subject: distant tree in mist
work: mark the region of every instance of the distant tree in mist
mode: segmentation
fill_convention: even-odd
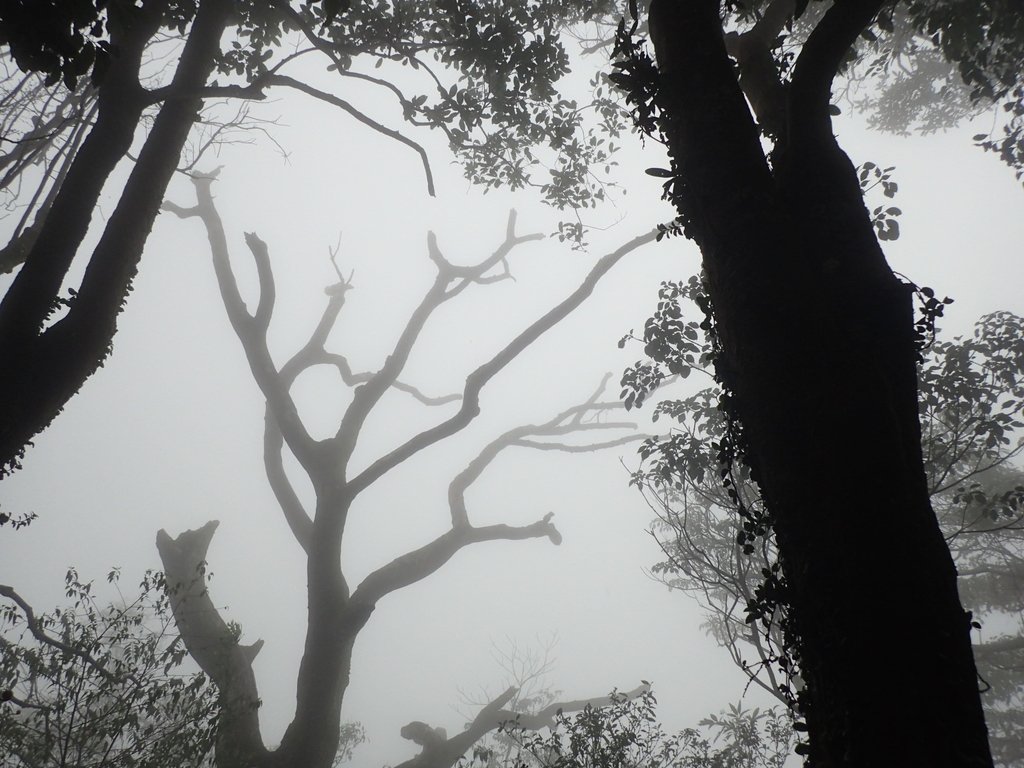
[[[249,766],[329,766],[337,748],[344,695],[350,679],[353,646],[381,599],[430,576],[464,548],[497,541],[547,540],[556,545],[563,540],[550,512],[533,522],[475,525],[466,498],[467,491],[498,455],[513,448],[583,452],[624,445],[639,438],[633,423],[615,419],[623,404],[602,399],[605,381],[585,401],[564,409],[545,422],[508,429],[482,447],[476,457],[451,479],[447,494],[449,525],[430,541],[389,561],[353,586],[346,579],[342,545],[348,515],[365,493],[406,461],[465,429],[479,414],[483,387],[588,297],[599,280],[623,257],[656,237],[654,232],[635,238],[599,260],[577,288],[466,376],[462,391],[438,396],[425,393],[401,376],[433,312],[462,293],[511,277],[509,261],[514,251],[541,235],[518,233],[515,213],[511,213],[502,243],[478,263],[463,266],[449,262],[432,232],[427,239],[427,251],[436,273],[432,284],[410,316],[379,371],[354,371],[344,355],[327,349],[328,336],[342,314],[351,286],[337,263],[338,282],[326,288],[322,315],[306,342],[288,360],[276,360],[267,343],[275,308],[275,287],[269,245],[251,232],[244,239],[258,271],[259,293],[251,309],[241,297],[229,257],[229,239],[211,193],[216,174],[195,177],[196,203],[188,207],[167,201],[163,207],[186,219],[197,218],[208,235],[218,285],[231,324],[247,358],[252,376],[266,399],[264,458],[267,476],[281,512],[307,562],[308,620],[297,683],[297,710],[277,749],[265,746],[257,720],[259,696],[251,664],[262,643],[244,647],[219,612],[206,585],[194,578],[203,566],[217,522],[172,537],[161,530],[156,540],[168,583],[177,586],[169,601],[188,654],[217,686],[219,693],[218,768]],[[450,768],[478,739],[507,719],[504,707],[516,692],[510,689],[486,704],[464,731],[452,735],[422,723],[407,724],[402,734],[422,747],[422,753],[406,765],[422,768]],[[394,448],[367,463],[351,464],[365,425],[393,396],[408,397],[439,414],[434,426],[400,441]],[[353,395],[334,433],[326,439],[313,439],[291,392],[299,375],[319,365],[335,370]],[[301,500],[285,462],[286,453],[293,456],[315,499],[307,505]]]
[[[1024,478],[1019,461],[1024,445],[1024,318],[999,311],[979,319],[973,337],[933,341],[919,366],[922,445],[931,502],[957,565],[960,594],[979,626],[974,647],[993,752],[999,765],[1012,766],[1024,758],[1024,640],[1020,617],[1024,608]],[[723,478],[716,448],[727,436],[727,423],[718,407],[721,389],[711,385],[684,399],[665,399],[654,405],[654,418],[669,421],[670,433],[642,445],[643,467],[632,477],[659,515],[653,531],[667,556],[651,570],[670,587],[694,595],[706,610],[706,629],[755,683],[785,704],[791,704],[800,680],[786,664],[783,633],[785,611],[763,612],[764,582],[779,571],[776,543],[764,526],[764,503],[748,472],[734,470]],[[699,323],[684,319],[702,299],[700,281],[695,278],[684,284],[665,284],[657,317],[673,317],[686,343],[675,348],[690,375],[711,377],[711,347],[701,338]],[[627,372],[627,381],[652,380],[666,374],[647,360]],[[879,520],[875,535],[887,536],[887,524]],[[660,344],[655,330],[646,334],[647,343]],[[870,474],[859,481],[871,487]]]

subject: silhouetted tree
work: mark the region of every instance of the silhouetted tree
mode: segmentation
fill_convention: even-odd
[[[985,691],[983,697],[996,762],[1009,767],[1019,761],[1024,732],[1020,698],[1024,685],[1019,658],[1024,646],[1019,633],[1003,630],[1024,608],[1018,581],[1024,570],[1024,538],[1020,535],[1024,510],[1024,476],[1015,461],[1024,447],[1018,436],[1024,424],[1024,320],[1009,313],[995,313],[979,320],[973,338],[933,342],[920,366],[922,439],[928,486],[944,537],[949,542],[959,573],[959,587],[965,603],[986,631],[974,648]],[[748,537],[750,515],[763,516],[763,500],[746,473],[733,472],[729,486],[722,485],[714,445],[725,437],[728,425],[717,407],[720,390],[713,385],[685,398],[662,399],[654,407],[654,418],[669,417],[672,431],[663,438],[651,439],[643,446],[644,466],[633,477],[659,516],[653,530],[667,557],[652,569],[667,585],[695,596],[705,609],[707,630],[756,684],[788,705],[793,692],[787,670],[777,665],[784,656],[779,612],[758,616],[758,588],[778,560],[773,536]],[[695,278],[686,284],[665,284],[660,313],[685,315],[696,307],[688,300],[699,297],[700,283]],[[688,370],[711,378],[709,345],[700,336],[696,320],[684,324],[693,339],[683,352],[695,362]],[[628,379],[657,378],[666,371],[648,362],[631,369]],[[880,523],[876,535],[885,536],[886,528]]]
[[[614,81],[625,89],[639,128],[665,140],[671,158],[664,189],[680,215],[676,229],[696,241],[703,255],[709,330],[713,335],[715,369],[729,426],[718,452],[726,475],[745,463],[765,502],[764,515],[750,517],[749,543],[771,530],[778,546],[778,566],[766,573],[756,599],[761,616],[784,604],[787,663],[798,665],[802,687],[794,694],[810,740],[799,747],[816,767],[886,765],[980,766],[992,765],[970,642],[971,616],[960,606],[953,563],[931,507],[921,449],[916,362],[924,333],[913,317],[912,287],[895,276],[883,257],[872,217],[863,204],[858,172],[832,135],[833,81],[859,41],[892,35],[893,4],[877,0],[839,0],[802,28],[788,25],[808,8],[808,2],[721,3],[716,0],[653,0],[648,20],[657,66],[622,24]],[[968,84],[999,99],[1020,89],[1021,16],[1009,3],[904,3],[915,41],[953,61]],[[942,308],[933,296],[926,303],[925,326]],[[668,357],[679,329],[668,318]]]

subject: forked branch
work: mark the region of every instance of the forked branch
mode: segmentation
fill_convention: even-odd
[[[373,463],[351,481],[350,486],[356,494],[386,473],[420,451],[464,429],[480,412],[479,395],[485,384],[514,360],[541,336],[570,314],[590,296],[600,279],[624,256],[643,245],[656,239],[659,233],[655,230],[637,237],[600,259],[578,288],[565,299],[529,326],[493,357],[467,376],[459,411],[447,420],[414,436],[405,443]]]

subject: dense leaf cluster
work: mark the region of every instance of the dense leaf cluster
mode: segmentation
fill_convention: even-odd
[[[707,717],[699,723],[700,728],[688,728],[675,734],[666,733],[656,719],[656,699],[648,692],[633,700],[613,692],[611,705],[599,708],[589,707],[574,716],[560,714],[549,734],[522,729],[513,721],[502,725],[502,735],[517,747],[511,754],[499,756],[486,748],[478,748],[460,763],[460,768],[722,768],[782,768],[790,753],[792,726],[785,714],[777,709],[744,709],[738,705],[730,706],[727,711]]]
[[[4,692],[0,722],[0,752],[5,766],[73,765],[82,768],[189,765],[198,767],[211,764],[218,714],[216,690],[204,675],[183,669],[186,652],[173,628],[161,573],[147,573],[141,583],[139,596],[131,601],[102,606],[89,583],[81,581],[73,569],[66,576],[67,607],[37,617],[11,598],[0,609],[0,687]],[[116,586],[119,573],[112,571],[107,580]]]

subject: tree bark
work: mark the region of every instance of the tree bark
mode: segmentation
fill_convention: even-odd
[[[654,0],[650,23],[660,71],[657,100],[673,163],[675,201],[690,235],[700,246],[721,347],[717,368],[743,432],[747,460],[772,517],[788,591],[787,598],[804,687],[798,698],[808,728],[810,764],[818,768],[923,765],[948,768],[991,765],[970,640],[970,616],[960,606],[953,563],[931,509],[921,455],[917,403],[916,353],[911,292],[889,270],[874,233],[853,166],[834,139],[828,111],[831,81],[843,53],[872,18],[880,3],[851,0],[833,5],[805,45],[788,89],[787,123],[769,164],[724,45],[717,1]]]
[[[46,427],[108,356],[116,329],[116,318],[124,305],[164,193],[202,102],[195,95],[213,70],[221,36],[227,24],[232,4],[227,0],[204,0],[199,7],[167,96],[115,208],[91,257],[77,295],[62,303],[58,295],[88,229],[97,200],[113,169],[127,154],[142,113],[151,100],[138,81],[142,52],[162,21],[163,3],[150,3],[139,9],[130,4],[111,15],[111,35],[119,52],[100,90],[97,122],[82,145],[25,262],[0,305],[0,356],[6,371],[0,382],[0,400],[5,406],[0,428],[0,476],[18,464],[27,444]],[[44,323],[64,303],[69,307],[66,315],[44,330]]]

